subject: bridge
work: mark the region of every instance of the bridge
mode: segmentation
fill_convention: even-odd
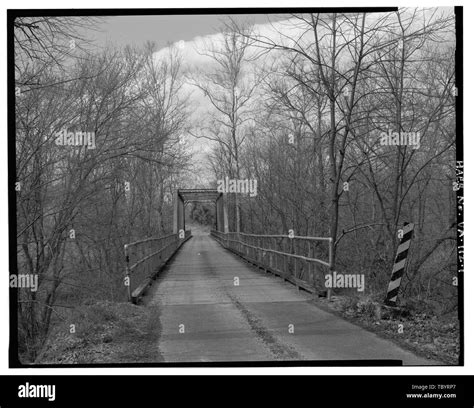
[[[324,284],[324,276],[333,271],[331,252],[331,238],[284,235],[262,235],[231,232],[229,227],[226,195],[215,190],[205,189],[178,189],[174,195],[173,233],[165,236],[148,238],[125,245],[125,284],[129,301],[144,306],[158,306],[161,329],[159,349],[166,362],[276,361],[299,360],[374,362],[381,359],[387,364],[425,365],[434,363],[399,347],[393,343],[355,325],[318,306],[318,299],[331,296],[331,292]],[[201,228],[191,231],[185,226],[185,205],[194,201],[215,203],[215,226],[210,232]]]

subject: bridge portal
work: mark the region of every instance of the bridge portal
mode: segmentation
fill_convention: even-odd
[[[228,221],[228,215],[226,198],[224,193],[219,192],[215,189],[176,189],[174,196],[173,233],[178,233],[181,229],[185,231],[185,205],[190,202],[211,202],[215,203],[215,215],[216,223],[215,227],[217,231],[228,233],[229,232]]]

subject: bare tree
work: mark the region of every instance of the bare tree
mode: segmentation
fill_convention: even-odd
[[[245,131],[245,124],[252,119],[252,97],[258,84],[251,63],[258,57],[251,51],[252,41],[249,36],[241,33],[251,34],[249,28],[237,26],[231,22],[223,28],[222,37],[218,42],[208,43],[206,49],[197,51],[210,59],[211,65],[204,70],[199,71],[195,79],[190,79],[191,83],[201,90],[213,109],[207,126],[202,126],[198,133],[192,132],[195,136],[207,139],[218,143],[220,151],[225,153],[230,178],[241,178],[240,153],[246,138]],[[235,195],[235,203],[236,231],[240,232],[240,209],[238,195]]]

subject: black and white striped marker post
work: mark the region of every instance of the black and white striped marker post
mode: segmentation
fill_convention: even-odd
[[[408,252],[413,234],[414,224],[412,223],[405,223],[403,230],[403,235],[400,243],[398,247],[396,256],[392,271],[391,279],[388,287],[386,301],[385,299],[385,304],[391,306],[395,306],[400,285],[402,276],[405,270],[406,265],[407,261]]]

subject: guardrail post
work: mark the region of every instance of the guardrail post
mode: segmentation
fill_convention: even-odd
[[[130,276],[129,259],[129,255],[128,246],[126,243],[124,246],[126,269],[125,279],[127,280],[127,286],[126,284],[127,289],[127,293],[128,301],[130,302],[132,301],[131,294],[131,285]]]
[[[291,242],[291,246],[292,246],[291,250],[293,255],[296,255],[296,248],[295,239],[297,239],[298,238],[293,238]],[[292,275],[296,278],[296,258],[294,258]]]
[[[259,249],[257,251],[257,261],[262,264],[263,262],[263,257],[262,250],[259,248],[262,248],[262,241],[260,237],[258,238],[257,239],[257,244]]]
[[[329,238],[329,272],[332,277],[333,273],[334,267],[333,256],[333,242],[332,238]],[[329,302],[331,299],[331,288],[329,287],[327,291],[327,298]]]
[[[225,193],[223,193],[223,206],[224,230],[223,232],[227,234],[228,232],[229,234],[229,223],[228,218],[227,199],[227,194]]]

